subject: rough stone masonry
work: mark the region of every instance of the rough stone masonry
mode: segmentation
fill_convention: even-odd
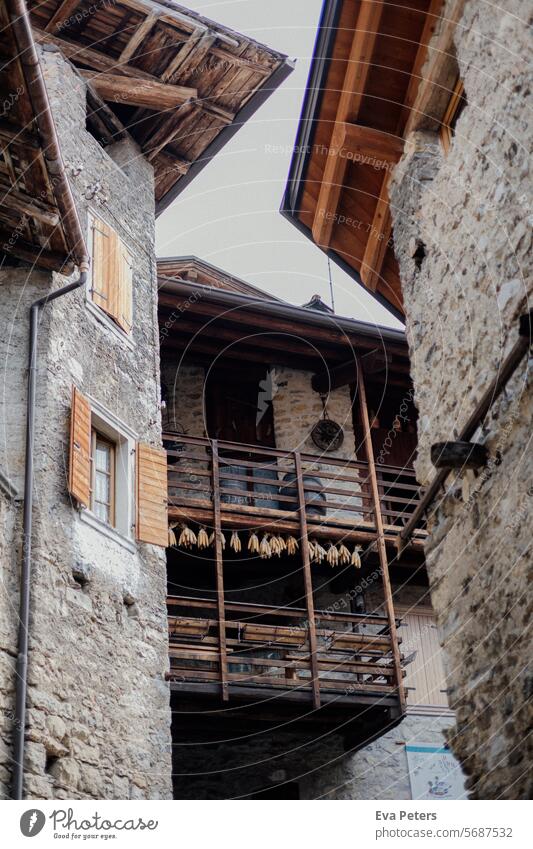
[[[129,345],[121,338],[106,317],[89,308],[87,293],[82,290],[67,295],[45,310],[40,333],[36,443],[36,466],[26,774],[27,798],[171,798],[170,723],[169,695],[165,675],[168,663],[166,609],[166,571],[164,549],[110,537],[85,521],[67,494],[70,404],[73,384],[131,430],[138,439],[160,446],[159,367],[156,312],[157,296],[154,243],[154,198],[152,169],[132,143],[120,142],[105,151],[86,130],[86,83],[58,52],[47,50],[41,55],[48,92],[67,170],[85,233],[89,209],[115,227],[133,255],[133,328]],[[32,301],[65,282],[58,277],[22,268],[2,269],[3,380],[1,466],[12,485],[21,490],[24,456],[25,387],[29,308]],[[13,713],[16,603],[20,545],[3,562],[2,608],[7,612],[0,632],[2,677],[7,687],[1,691],[2,793],[8,794]],[[19,520],[17,502],[2,493],[2,526],[10,531]]]
[[[407,140],[406,151],[394,174],[391,195],[395,248],[400,264],[419,425],[418,479],[426,485],[435,473],[430,461],[430,444],[456,437],[517,338],[519,316],[531,308],[531,197],[530,150],[531,126],[525,106],[531,102],[531,70],[527,63],[533,12],[531,4],[512,0],[498,8],[473,0],[466,4],[454,36],[458,72],[464,83],[468,103],[459,120],[449,153],[445,155],[435,129],[418,129]],[[531,453],[531,380],[526,357],[475,437],[489,446],[489,466],[478,474],[450,475],[434,506],[427,556],[432,595],[446,649],[452,707],[457,709],[457,729],[449,738],[469,778],[468,785],[474,798],[526,798],[532,794],[528,781],[532,691],[530,617],[531,552],[530,547],[533,492]],[[440,26],[446,25],[452,3],[446,3]]]

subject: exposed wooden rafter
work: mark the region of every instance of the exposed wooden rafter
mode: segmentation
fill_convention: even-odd
[[[135,79],[111,73],[97,73],[81,70],[80,74],[90,81],[93,87],[104,99],[135,106],[143,106],[157,110],[171,109],[179,106],[188,100],[196,98],[198,89],[162,83],[157,81]]]
[[[119,57],[119,62],[124,63],[128,63],[133,56],[137,49],[150,32],[159,19],[160,15],[157,11],[152,10],[137,27],[134,31],[130,39],[122,51]]]
[[[54,33],[62,29],[65,24],[80,4],[81,0],[63,0],[52,17],[45,26],[46,32]]]

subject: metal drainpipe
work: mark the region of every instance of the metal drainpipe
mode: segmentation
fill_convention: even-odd
[[[68,293],[80,288],[86,283],[87,271],[81,271],[79,279],[35,301],[30,309],[29,358],[28,391],[26,417],[26,445],[23,520],[23,552],[20,583],[18,646],[16,666],[16,692],[13,747],[12,799],[23,800],[26,707],[31,576],[33,493],[34,471],[34,436],[38,329],[41,312],[47,304]]]

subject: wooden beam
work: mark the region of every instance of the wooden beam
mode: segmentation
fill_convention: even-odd
[[[88,110],[87,119],[94,122],[106,143],[111,144],[123,138],[127,132],[125,128],[113,111],[105,102],[95,90],[90,81],[87,86],[87,100]]]
[[[163,81],[169,81],[177,71],[180,71],[180,76],[185,76],[187,69],[199,63],[215,40],[216,36],[203,27],[196,27],[187,41],[172,59],[167,67],[161,75]],[[201,57],[197,60],[197,56]]]
[[[187,28],[191,29],[196,28],[200,29],[204,32],[208,29],[207,25],[203,24],[195,18],[187,16],[184,12],[161,4],[152,0],[117,0],[120,4],[146,14],[147,12],[154,11],[158,12],[161,21],[175,27],[180,29]],[[216,31],[216,38],[222,43],[232,48],[237,48],[241,45],[238,40],[222,31]]]
[[[37,220],[52,227],[56,227],[61,219],[56,208],[48,204],[35,200],[19,191],[15,187],[0,182],[0,186],[1,202],[2,206],[12,209],[19,213],[26,214],[29,218]]]
[[[49,270],[62,271],[69,274],[73,267],[73,263],[67,261],[67,253],[63,254],[56,251],[51,251],[32,244],[20,238],[13,232],[0,231],[0,250],[35,266],[45,268]]]
[[[379,490],[375,465],[374,453],[372,441],[363,371],[357,359],[356,363],[357,383],[357,392],[359,400],[360,419],[363,428],[365,447],[370,480],[377,539],[377,545],[388,621],[392,647],[392,653],[396,675],[396,681],[401,710],[405,712],[406,702],[395,614],[388,565],[388,561]]]
[[[421,81],[421,72],[426,60],[428,51],[428,45],[434,33],[442,11],[444,0],[431,0],[431,3],[426,14],[426,21],[420,39],[418,51],[411,71],[409,84],[402,109],[397,132],[403,134],[404,127],[417,96]]]
[[[109,71],[135,78],[160,82],[156,77],[137,68],[124,64],[100,51],[83,45],[65,37],[59,37],[32,26],[33,33],[36,41],[45,44],[52,44],[59,47],[64,56],[75,63],[80,62],[88,65],[96,70],[104,72]]]
[[[310,670],[312,679],[313,707],[317,710],[320,706],[320,685],[317,655],[317,642],[316,627],[310,559],[305,497],[303,481],[303,474],[301,460],[299,452],[294,452],[294,458],[298,497],[298,501],[300,525],[300,549],[302,558],[306,603],[307,621],[310,661]]]
[[[18,144],[35,149],[40,149],[40,143],[37,134],[30,130],[15,126],[3,118],[0,118],[0,139],[4,140],[10,143]]]
[[[179,133],[182,121],[189,113],[193,108],[193,103],[188,101],[170,114],[166,118],[157,128],[155,132],[146,141],[143,146],[143,153],[149,161],[153,161],[162,149],[174,139]]]
[[[415,99],[403,134],[406,136],[432,116],[429,109],[430,103],[435,95],[435,91],[442,87],[442,81],[444,74],[444,70],[451,59],[453,54],[453,38],[457,25],[463,14],[465,0],[455,0],[451,7],[447,7],[447,13],[436,42],[431,46],[430,58],[423,78],[419,83]]]
[[[387,174],[384,179],[370,230],[369,231],[360,271],[362,281],[370,291],[375,292],[379,283],[381,271],[392,231],[392,222],[389,205],[389,188],[390,174]]]
[[[198,89],[167,84],[108,73],[102,73],[96,74],[92,71],[80,70],[81,76],[90,81],[93,87],[105,100],[136,106],[142,106],[156,110],[164,110],[176,108],[188,100],[196,98]]]
[[[219,638],[219,666],[222,700],[227,701],[229,696],[228,687],[226,632],[224,598],[223,555],[222,540],[219,461],[217,440],[212,440],[212,481],[213,503],[213,523],[215,539],[215,558],[217,603]]]
[[[123,49],[119,57],[119,62],[127,64],[137,49],[158,21],[160,16],[158,10],[152,10],[137,27],[134,31],[130,39]]]
[[[404,144],[403,138],[366,126],[348,123],[344,123],[341,127],[341,146],[349,157],[369,157],[373,168],[378,167],[381,162],[381,167],[386,168],[388,164],[398,162],[403,152]]]
[[[70,18],[75,10],[80,4],[81,0],[64,0],[60,4],[56,11],[45,26],[45,31],[48,32],[53,33],[61,29],[69,18]]]
[[[335,223],[334,217],[340,198],[348,161],[336,153],[339,131],[336,132],[338,123],[355,122],[359,113],[367,78],[371,65],[371,61],[383,8],[383,0],[362,0],[359,11],[338,107],[330,145],[331,150],[327,157],[312,229],[314,241],[322,247],[329,248]]]

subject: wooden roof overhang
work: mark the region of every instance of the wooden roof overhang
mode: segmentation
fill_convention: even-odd
[[[204,362],[232,368],[245,368],[247,364],[283,365],[314,372],[313,387],[324,394],[339,386],[357,383],[355,357],[359,356],[365,375],[370,379],[387,385],[410,386],[408,350],[404,332],[278,302],[261,300],[253,296],[205,287],[186,280],[170,280],[159,276],[159,318],[162,358],[168,352],[186,362]]]
[[[184,280],[207,287],[248,294],[263,300],[280,301],[276,297],[228,273],[206,261],[194,256],[164,257],[157,260],[157,273],[159,278]]]
[[[76,264],[81,270],[87,269],[88,257],[74,202],[67,179],[26,9],[24,0],[0,0],[0,48],[1,54],[0,83],[3,94],[2,113],[0,117],[0,253],[19,259],[41,268],[70,273]]]
[[[388,186],[391,170],[402,154],[405,135],[412,126],[413,113],[421,114],[419,105],[421,72],[427,56],[427,46],[439,19],[444,0],[325,0],[324,4],[292,162],[281,211],[289,219],[396,316],[403,319],[404,313],[398,266],[394,255],[388,197]]]
[[[56,45],[88,82],[89,121],[105,144],[118,140],[127,130],[155,169],[156,212],[162,212],[211,159],[293,69],[287,57],[168,0],[115,0],[111,3],[94,3],[90,0],[30,0],[31,19],[37,42]]]

